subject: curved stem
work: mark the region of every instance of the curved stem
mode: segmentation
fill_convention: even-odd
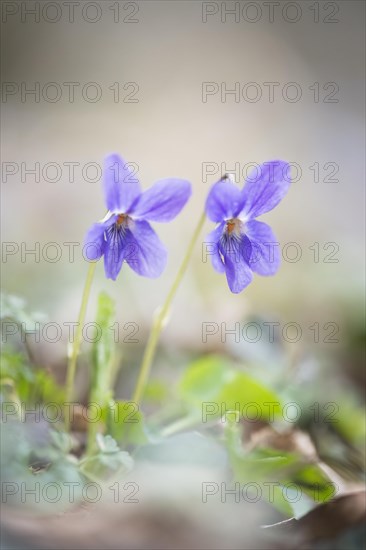
[[[78,318],[76,336],[72,348],[71,354],[68,362],[66,384],[66,406],[70,408],[73,395],[74,382],[77,360],[81,344],[83,327],[88,302],[93,278],[97,262],[91,262],[89,267],[85,284]],[[70,409],[68,409],[65,415],[66,430],[70,430]]]
[[[174,422],[162,429],[160,433],[161,436],[164,437],[170,436],[186,429],[191,428],[200,424],[200,421],[195,417],[183,417]]]
[[[157,313],[155,317],[150,335],[144,354],[138,379],[132,401],[136,403],[140,402],[150,371],[158,341],[167,315],[174,297],[186,270],[196,242],[201,231],[206,218],[205,212],[200,218],[189,244],[187,250],[175,279],[164,303]]]

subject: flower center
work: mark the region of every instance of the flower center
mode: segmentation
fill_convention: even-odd
[[[242,224],[240,220],[237,218],[233,218],[226,221],[226,230],[228,234],[228,235],[232,235],[234,232],[234,234],[239,236],[241,233],[241,228]]]
[[[118,226],[128,227],[129,216],[126,214],[120,213],[122,214],[118,214],[116,222]]]

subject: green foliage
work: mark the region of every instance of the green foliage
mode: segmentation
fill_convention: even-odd
[[[101,437],[98,433],[103,427],[103,431],[116,440],[125,448],[130,445],[136,445],[146,442],[146,436],[144,431],[142,414],[135,403],[123,401],[114,401],[112,386],[116,367],[115,344],[111,327],[114,321],[115,312],[114,303],[106,293],[100,293],[98,300],[96,323],[100,329],[101,337],[93,344],[92,355],[92,378],[89,402],[97,404],[102,410],[101,419],[103,426],[99,426],[95,423],[89,422],[88,441],[88,454],[94,453],[96,444],[96,438]],[[106,460],[103,454],[99,459],[93,458],[93,465]]]
[[[63,510],[83,500],[83,489],[90,480],[102,484],[110,480],[123,478],[137,463],[141,465],[146,463],[197,468],[211,468],[230,484],[248,488],[248,498],[260,488],[260,497],[287,517],[300,515],[335,496],[336,488],[329,477],[331,469],[324,468],[315,455],[337,457],[343,461],[346,472],[348,450],[351,466],[359,461],[366,431],[363,408],[349,389],[341,393],[327,384],[327,395],[322,394],[324,385],[329,379],[319,378],[316,388],[311,378],[300,385],[279,367],[274,375],[267,377],[268,363],[264,360],[249,372],[242,364],[220,355],[202,356],[187,367],[176,388],[171,388],[163,381],[149,382],[144,396],[145,404],[153,410],[153,415],[145,417],[136,403],[114,399],[113,388],[117,365],[113,326],[115,318],[114,301],[103,292],[98,297],[96,321],[101,335],[92,346],[89,365],[91,374],[89,404],[96,404],[102,414],[96,422],[89,421],[86,453],[83,439],[77,441],[44,420],[33,422],[23,416],[21,402],[29,408],[54,403],[61,406],[65,399],[64,390],[57,385],[49,373],[35,367],[27,356],[27,340],[22,331],[21,323],[32,324],[42,316],[28,312],[24,302],[16,297],[2,296],[3,318],[14,320],[19,326],[17,337],[3,348],[1,359],[1,397],[4,411],[2,448],[3,480],[7,483],[24,483],[30,488],[39,482],[41,494],[48,484],[75,485],[72,503],[68,491],[52,506],[42,498],[38,505],[41,513]],[[301,430],[318,436],[317,449],[308,454],[295,445],[271,448],[272,438],[254,441],[263,425],[275,434],[296,432],[295,425],[287,426],[279,414],[286,402],[296,402],[302,410],[299,421]],[[21,494],[13,494],[8,502],[17,506],[22,505]],[[329,424],[329,401],[339,409]],[[34,499],[30,498],[24,505],[34,508]],[[243,426],[249,429],[242,433]]]
[[[115,346],[113,338],[114,333],[110,328],[114,321],[115,309],[113,300],[105,293],[101,293],[98,298],[98,306],[97,310],[96,323],[100,331],[100,337],[94,342],[92,350],[91,392],[91,402],[97,402],[100,406],[104,406],[108,402],[111,397],[111,388],[115,364]]]
[[[110,479],[110,478],[123,475],[132,469],[133,465],[133,460],[129,453],[122,451],[115,440],[110,435],[104,436],[98,433],[96,437],[97,447],[96,453],[89,455],[80,462],[80,471],[90,479],[97,482]]]
[[[168,398],[169,389],[166,383],[162,381],[158,380],[152,380],[147,383],[144,393],[144,400],[149,401],[153,403],[162,403],[164,399]]]
[[[114,321],[115,310],[113,300],[105,293],[101,293],[98,298],[98,303],[96,320],[96,324],[100,332],[100,337],[93,343],[91,367],[91,383],[89,399],[89,403],[97,406],[99,410],[103,410],[108,407],[112,399],[112,382],[115,365],[115,345],[113,339],[113,332],[110,328]],[[87,446],[89,454],[94,453],[96,446],[96,439],[97,433],[103,428],[96,422],[88,422],[88,441]]]
[[[15,401],[19,401],[28,405],[53,403],[60,405],[64,402],[64,390],[57,384],[49,373],[43,370],[32,368],[23,354],[15,352],[9,348],[3,348],[1,355],[1,373],[0,377],[1,391],[4,400]]]
[[[256,449],[245,453],[242,442],[241,424],[228,421],[225,432],[227,447],[234,480],[242,484],[256,484],[262,489],[261,494],[282,513],[290,517],[294,514],[294,504],[298,505],[299,500],[309,497],[312,501],[312,507],[321,502],[325,502],[334,496],[336,488],[329,478],[325,475],[319,465],[308,461],[298,454],[270,448]]]
[[[0,362],[0,380],[2,401],[22,402],[27,405],[52,402],[61,405],[64,401],[64,390],[58,386],[51,375],[44,370],[38,369],[31,365],[25,353],[27,339],[23,327],[32,327],[37,323],[45,322],[46,316],[38,312],[29,313],[24,300],[16,296],[1,293],[1,321],[10,320],[18,325],[19,329],[17,335],[20,336],[19,343],[23,345],[24,351],[20,351],[14,347],[14,341],[7,337],[8,342],[2,347]]]
[[[67,509],[70,505],[78,502],[82,497],[82,491],[85,484],[85,479],[79,471],[76,458],[69,453],[71,445],[70,437],[50,428],[45,421],[39,422],[23,422],[12,420],[2,424],[1,462],[2,466],[2,486],[6,493],[6,501],[8,505],[36,509],[41,513],[48,513],[57,512]],[[69,492],[70,484],[73,484],[73,494]]]
[[[233,373],[226,361],[222,358],[217,356],[204,356],[193,363],[187,368],[183,375],[179,386],[180,394],[185,401],[195,407],[201,407],[202,402],[207,401],[212,401],[216,400],[225,384],[229,383],[233,377]]]
[[[124,447],[131,445],[139,445],[143,444],[148,440],[145,431],[144,420],[143,415],[136,403],[125,401],[111,401],[108,406],[104,408],[103,415],[106,425],[106,432],[119,442]]]
[[[281,399],[273,392],[244,373],[236,373],[231,382],[223,386],[218,398],[218,402],[225,403],[228,410],[235,410],[242,414],[246,411],[246,415],[253,415],[256,419],[257,415],[260,420],[270,420],[273,411],[274,416],[278,416],[280,411]]]
[[[236,369],[225,359],[219,356],[206,356],[194,362],[185,372],[179,385],[179,392],[181,397],[186,403],[191,413],[202,414],[203,408],[209,404],[213,404],[210,410],[210,418],[218,417],[230,411],[237,411],[242,414],[250,410],[251,404],[258,410],[261,420],[267,420],[271,414],[278,415],[280,410],[281,401],[280,397],[247,374]]]
[[[339,411],[336,417],[336,420],[333,424],[335,430],[348,442],[357,446],[361,449],[364,449],[364,443],[366,439],[366,417],[364,407],[357,403],[353,396],[348,393],[344,393],[338,398],[339,407]]]
[[[29,312],[25,300],[17,296],[1,292],[0,297],[0,305],[1,319],[7,319],[15,321],[19,324],[24,323],[28,327],[34,326],[35,321],[41,323],[46,321],[47,318],[45,314],[37,311],[33,312]]]

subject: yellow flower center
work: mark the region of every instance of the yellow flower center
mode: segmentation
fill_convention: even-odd
[[[126,214],[118,214],[116,223],[118,224],[116,225],[127,225],[128,223],[128,215]]]
[[[236,218],[233,218],[226,221],[226,229],[228,234],[230,235],[233,233],[237,234],[238,235],[240,234],[241,224],[240,220]]]

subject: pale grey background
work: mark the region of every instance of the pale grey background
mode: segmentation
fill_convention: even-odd
[[[264,14],[258,23],[234,22],[232,17],[222,24],[219,13],[202,23],[202,2],[191,1],[138,1],[137,23],[114,23],[109,1],[101,2],[102,20],[93,24],[83,21],[77,8],[74,23],[68,23],[65,10],[59,23],[21,21],[18,14],[2,25],[2,78],[4,82],[41,82],[98,82],[104,94],[98,103],[89,103],[79,98],[72,104],[67,102],[66,88],[58,103],[20,101],[19,94],[2,103],[2,162],[46,163],[51,162],[101,162],[106,153],[115,151],[139,165],[139,176],[145,189],[160,177],[177,176],[193,182],[194,195],[182,214],[171,225],[154,225],[170,252],[168,268],[159,280],[142,279],[124,267],[116,283],[106,279],[100,264],[88,318],[92,319],[97,290],[104,289],[117,299],[120,322],[133,321],[148,327],[153,309],[162,303],[203,206],[207,192],[219,174],[202,181],[202,162],[234,165],[280,158],[301,164],[302,176],[278,208],[261,219],[271,224],[281,244],[294,240],[302,246],[303,258],[297,263],[284,262],[275,278],[257,278],[240,296],[230,294],[224,277],[202,262],[200,242],[174,306],[175,314],[164,338],[174,337],[177,345],[200,346],[202,321],[235,322],[247,314],[260,313],[307,324],[340,319],[345,307],[355,311],[362,303],[364,268],[364,5],[363,1],[339,1],[338,24],[324,23],[324,2],[320,2],[320,23],[314,23],[309,1],[296,2],[302,8],[302,19],[295,24],[285,21],[278,7],[273,24],[268,22],[268,14],[262,2],[257,2]],[[75,183],[69,182],[66,167],[59,183],[35,182],[31,176],[22,184],[19,174],[2,181],[2,241],[25,242],[31,248],[36,243],[82,241],[89,225],[103,216],[105,209],[99,182],[84,182],[79,168]],[[76,263],[70,263],[64,247],[62,262],[36,264],[31,256],[24,264],[18,254],[2,264],[3,289],[25,297],[33,307],[46,309],[52,321],[72,321],[76,318],[87,266],[78,253]],[[258,103],[221,101],[218,94],[203,104],[200,90],[204,81],[228,84],[258,82],[264,91],[263,82],[280,81],[273,104],[264,97]],[[117,81],[138,83],[138,103],[114,103],[108,87]],[[339,244],[338,263],[314,263],[309,245],[331,241]],[[308,87],[315,83],[337,82],[339,103],[315,103]],[[310,165],[335,161],[339,166],[338,183],[314,182]],[[304,94],[297,104],[283,101],[280,90],[285,83],[296,81]],[[208,221],[201,239],[214,226]],[[121,18],[127,13],[121,2]]]

